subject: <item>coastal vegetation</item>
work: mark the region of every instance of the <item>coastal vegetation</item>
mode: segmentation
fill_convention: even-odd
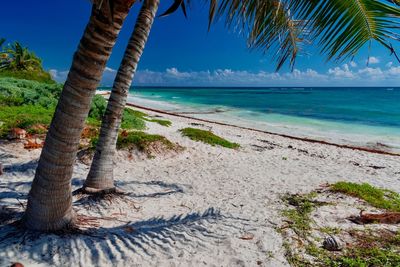
[[[162,126],[169,127],[172,125],[172,122],[168,120],[158,119],[152,118],[147,114],[143,112],[137,110],[131,109],[127,109],[127,107],[124,111],[124,116],[128,116],[131,115],[131,117],[143,119],[141,120],[154,123],[156,123]],[[127,129],[125,128],[124,127],[124,122],[122,122],[121,127],[123,129]],[[125,113],[129,113],[129,115],[127,114]]]
[[[240,146],[239,144],[231,142],[221,137],[216,135],[210,131],[194,128],[187,127],[189,128],[180,129],[180,131],[184,137],[185,136],[191,139],[191,140],[198,141],[214,146],[216,145],[228,148],[235,149],[239,148]]]
[[[341,226],[342,222],[337,227],[323,226],[323,221],[313,214],[317,212],[318,208],[324,206],[331,206],[333,210],[339,208],[335,206],[342,205],[336,201],[324,202],[319,199],[326,199],[324,192],[314,192],[303,195],[287,195],[282,199],[290,208],[283,211],[283,215],[289,224],[279,229],[285,238],[284,247],[286,251],[285,255],[289,263],[293,266],[346,266],[350,267],[357,266],[400,266],[400,231],[393,231],[385,227],[363,228],[357,227]],[[397,209],[399,198],[397,193],[384,189],[378,188],[366,183],[360,184],[345,182],[339,182],[329,186],[328,192],[358,198],[366,201],[366,205],[370,205],[389,212]],[[336,249],[331,249],[321,241],[328,238],[339,244]],[[345,242],[337,240],[347,240]]]
[[[52,79],[49,73],[44,70],[43,68],[41,59],[33,52],[23,45],[16,41],[12,44],[4,45],[6,41],[3,37],[0,41],[0,77],[12,77],[21,79],[34,80],[41,82],[50,83],[55,83]]]
[[[118,135],[117,146],[118,149],[137,149],[142,152],[144,152],[148,155],[151,155],[152,151],[150,150],[155,146],[161,146],[161,149],[172,150],[176,150],[179,146],[173,143],[163,136],[154,134],[150,134],[140,131],[133,131],[129,132],[123,131]]]
[[[33,81],[23,80],[12,78],[0,78],[0,137],[5,138],[13,128],[20,128],[25,130],[29,133],[35,133],[35,128],[40,125],[47,128],[51,121],[61,90],[61,86],[57,84],[50,84]]]
[[[361,199],[365,201],[374,207],[391,211],[400,212],[400,195],[393,191],[385,189],[381,189],[370,185],[366,183],[360,184],[348,182],[339,182],[331,185],[331,191],[344,194],[355,197]]]
[[[56,105],[61,92],[62,85],[54,83],[50,84],[34,81],[24,80],[13,78],[0,78],[0,137],[5,139],[13,128],[18,128],[26,130],[30,134],[42,134],[46,133],[54,114]],[[146,127],[146,121],[152,121],[145,113],[135,110],[125,108],[122,119],[122,129],[129,130],[144,130]],[[86,123],[86,125],[98,130],[101,120],[106,108],[107,102],[102,96],[97,95],[93,98]]]

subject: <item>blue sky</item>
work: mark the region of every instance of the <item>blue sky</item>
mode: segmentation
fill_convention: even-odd
[[[158,18],[155,23],[133,84],[140,85],[158,85],[253,86],[394,86],[400,85],[400,68],[394,57],[374,43],[370,52],[365,48],[351,61],[337,63],[333,62],[327,63],[324,56],[320,55],[315,45],[307,46],[299,57],[293,73],[287,66],[275,74],[275,63],[268,54],[264,55],[259,51],[248,51],[245,36],[225,28],[222,21],[213,26],[210,32],[207,31],[207,6],[196,1],[189,13],[189,18],[185,19],[180,11],[166,18]],[[5,37],[9,41],[18,40],[38,54],[43,60],[45,68],[51,72],[57,80],[63,81],[68,71],[73,55],[88,19],[91,6],[89,0],[52,1],[48,0],[34,1],[22,0],[24,1],[5,1],[2,5],[2,10],[9,10],[13,12],[2,12],[0,19],[0,37]],[[125,24],[110,60],[102,82],[103,85],[111,85],[121,59],[123,52],[134,25],[136,15],[140,5],[136,5]],[[163,0],[160,10],[165,10],[172,0]],[[370,65],[365,64],[370,54]]]

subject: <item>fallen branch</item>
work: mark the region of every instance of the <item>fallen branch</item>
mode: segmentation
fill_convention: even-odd
[[[379,214],[369,213],[364,213],[364,211],[361,211],[359,216],[354,216],[349,218],[349,220],[355,223],[360,224],[370,224],[374,223],[389,224],[399,224],[400,222],[400,212],[387,212]]]

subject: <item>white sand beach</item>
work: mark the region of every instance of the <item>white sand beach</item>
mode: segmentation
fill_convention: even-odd
[[[6,225],[8,220],[21,216],[40,153],[40,149],[29,151],[24,149],[22,143],[0,142],[0,159],[5,172],[0,177],[0,200],[3,218],[0,233],[0,266],[8,266],[17,260],[27,266],[289,266],[284,256],[283,239],[276,229],[283,223],[281,212],[284,207],[281,197],[286,193],[304,193],[312,191],[324,184],[339,181],[366,182],[376,186],[400,192],[400,161],[398,156],[384,155],[295,140],[253,131],[145,111],[149,115],[160,116],[173,122],[171,127],[164,127],[155,123],[148,123],[146,132],[160,134],[184,147],[183,151],[156,155],[153,159],[136,153],[119,152],[115,164],[115,175],[118,186],[131,195],[102,201],[98,203],[85,197],[74,197],[74,208],[81,218],[98,218],[92,221],[92,230],[85,219],[87,231],[81,234],[48,235],[44,234],[27,234]],[[178,130],[187,127],[192,127],[211,130],[216,134],[241,145],[237,150],[211,146],[182,136]],[[72,183],[73,190],[80,188],[90,167],[77,161]]]

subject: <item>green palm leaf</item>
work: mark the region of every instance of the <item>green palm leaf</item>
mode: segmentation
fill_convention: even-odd
[[[238,29],[243,32],[248,33],[248,44],[250,48],[257,48],[261,49],[265,52],[272,52],[277,62],[277,71],[281,68],[285,62],[289,60],[291,67],[293,67],[297,56],[306,35],[304,28],[304,21],[295,19],[290,11],[287,1],[269,0],[220,0],[210,0],[210,8],[209,19],[211,23],[215,16],[220,17],[225,15],[227,27]]]
[[[396,32],[399,26],[400,9],[395,5],[400,3],[400,0],[207,0],[210,4],[210,10],[209,17],[211,22],[216,17],[226,16],[227,25],[245,32],[249,34],[249,46],[255,48],[260,48],[267,52],[273,52],[278,62],[278,70],[288,59],[292,67],[303,42],[317,41],[321,47],[321,52],[327,55],[328,59],[343,59],[354,56],[364,45],[374,40],[381,44],[392,52],[395,52],[390,41],[399,41],[399,36]]]
[[[399,26],[400,9],[389,0],[384,1],[378,0],[308,0],[291,0],[291,4],[290,8],[295,11],[298,16],[308,20],[308,26],[313,33],[313,39],[317,39],[322,48],[322,53],[327,54],[328,58],[344,59],[353,56],[366,44],[374,40],[381,44],[392,52],[395,52],[390,41],[399,41],[399,36],[396,32]]]

